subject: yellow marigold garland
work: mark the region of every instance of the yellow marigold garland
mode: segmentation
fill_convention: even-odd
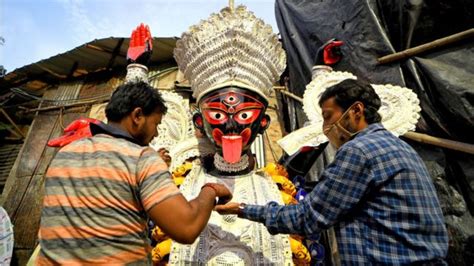
[[[158,263],[162,262],[163,258],[170,253],[171,240],[157,225],[151,230],[151,235],[154,240],[158,242],[152,250],[152,260],[154,264],[158,264]],[[178,167],[172,172],[172,176],[173,180],[178,187],[183,183],[186,176],[190,171],[194,165],[188,162]]]
[[[262,169],[269,174],[274,182],[278,185],[282,198],[283,202],[287,205],[293,204],[297,204],[297,200],[294,198],[297,192],[295,185],[289,180],[289,175],[285,168],[281,165],[273,163],[270,163]],[[289,236],[290,245],[293,255],[293,261],[295,265],[310,265],[311,258],[310,254],[308,250],[303,243],[303,238],[299,236]]]

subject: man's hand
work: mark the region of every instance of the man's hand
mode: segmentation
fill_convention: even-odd
[[[237,215],[241,214],[241,204],[239,203],[234,202],[230,202],[224,205],[216,205],[214,208],[214,210],[218,212],[219,214],[224,215],[233,214]]]
[[[215,194],[215,196],[219,198],[217,205],[220,205],[228,203],[232,198],[232,194],[228,188],[225,185],[217,183],[206,183],[202,188],[202,189],[207,188],[214,190]]]
[[[100,124],[100,121],[95,119],[89,118],[81,118],[75,120],[67,126],[64,130],[64,134],[58,138],[52,139],[46,144],[51,147],[62,147],[76,140],[92,136],[90,129],[90,123]]]
[[[129,46],[127,53],[127,60],[129,64],[134,63],[140,64],[146,66],[148,63],[152,53],[152,38],[149,27],[141,23],[132,33]]]
[[[335,64],[341,60],[342,58],[342,53],[340,48],[343,44],[343,42],[336,39],[331,39],[320,47],[318,50],[316,60],[316,65],[326,65],[331,66]]]
[[[215,206],[215,198],[219,197],[221,203],[226,203],[232,198],[232,194],[225,185],[216,183],[206,183],[199,194],[196,198],[188,202],[181,193],[161,201],[157,204],[149,211],[149,215],[156,224],[169,236],[176,241],[185,244],[190,244],[194,242],[208,222],[210,216],[212,211]]]

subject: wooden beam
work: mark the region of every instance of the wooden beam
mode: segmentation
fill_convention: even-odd
[[[303,103],[303,98],[300,97],[286,90],[279,90],[280,92],[281,93],[290,97],[296,100],[301,103]]]
[[[431,136],[426,134],[409,131],[402,136],[418,142],[434,145],[436,146],[450,149],[460,151],[471,154],[474,154],[474,145],[467,143],[460,142],[441,138]],[[282,88],[278,87],[274,87],[275,90],[296,100],[302,103],[304,99]]]
[[[35,63],[35,65],[54,76],[62,79],[66,79],[68,77],[65,75],[57,74],[57,73],[53,71],[46,67],[42,66],[38,63]]]
[[[106,99],[98,100],[94,100],[79,102],[70,104],[54,106],[43,107],[39,108],[31,109],[24,108],[25,111],[23,112],[28,113],[40,111],[49,111],[58,109],[75,107],[89,105],[106,102],[110,100],[108,98]]]
[[[79,62],[77,61],[75,61],[72,66],[70,70],[68,75],[67,76],[68,79],[73,77],[74,75],[74,73],[77,69],[79,65]]]
[[[92,49],[98,51],[104,52],[112,54],[114,52],[109,50],[108,50],[104,48],[90,44],[86,44],[86,48]]]
[[[86,46],[87,48],[102,52],[109,53],[109,54],[113,54],[114,53],[113,49],[112,51],[108,49],[107,49],[97,46],[90,44],[86,44]],[[123,57],[127,57],[119,53],[116,55]]]
[[[0,111],[4,116],[13,126],[19,135],[23,138],[27,137],[24,134],[19,128],[16,124],[10,117],[6,111],[2,108],[0,108]]]
[[[120,54],[120,51],[124,41],[124,38],[120,38],[117,44],[112,53],[112,55],[107,65],[107,67],[106,69],[110,70],[112,66],[115,61],[116,57]]]
[[[474,37],[474,28],[455,34],[421,45],[411,48],[407,49],[403,51],[388,55],[377,59],[379,65],[384,64],[390,63],[402,60],[416,55],[433,49],[441,47],[469,38]]]
[[[446,148],[463,152],[471,154],[474,154],[474,145],[472,144],[455,141],[441,138],[435,137],[425,134],[409,131],[402,136],[421,143],[424,143],[434,145],[440,147]]]

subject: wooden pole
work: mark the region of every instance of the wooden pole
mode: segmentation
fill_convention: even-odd
[[[301,103],[303,103],[303,98],[300,97],[286,90],[279,90],[279,92],[292,98],[300,102]]]
[[[23,109],[25,113],[37,112],[37,111],[41,112],[42,111],[49,111],[64,108],[70,108],[74,107],[90,105],[107,102],[110,100],[110,95],[108,98],[102,99],[91,100],[73,103],[69,104],[53,106],[44,107],[31,109],[20,107],[20,109]],[[174,87],[154,87],[158,90],[175,90],[177,89],[173,86]]]
[[[448,45],[459,41],[465,39],[469,38],[474,37],[474,28],[455,34],[421,45],[411,48],[407,49],[403,51],[388,55],[377,59],[379,65],[384,64],[390,63],[408,58],[426,51]]]
[[[409,131],[402,136],[421,143],[431,144],[436,146],[450,149],[460,151],[471,154],[474,154],[474,145],[466,143],[445,139],[431,136],[426,134]],[[303,99],[280,87],[275,86],[274,89],[279,92],[288,96],[302,103]]]
[[[0,111],[4,116],[13,126],[19,135],[23,138],[25,138],[26,137],[16,124],[10,117],[3,108],[0,108]]]
[[[64,108],[68,108],[81,106],[88,105],[96,104],[104,102],[109,101],[108,97],[107,99],[98,100],[86,101],[75,103],[63,105],[53,106],[44,107],[40,108],[30,109],[24,108],[26,113],[41,111],[49,111]]]
[[[421,143],[424,143],[433,145],[454,150],[460,151],[471,154],[474,154],[474,145],[472,144],[464,143],[441,138],[435,137],[425,134],[409,131],[402,136]]]

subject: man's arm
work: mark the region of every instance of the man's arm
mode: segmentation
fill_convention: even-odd
[[[155,151],[149,148],[140,157],[137,167],[137,183],[139,198],[143,207],[153,221],[169,236],[176,241],[187,244],[193,243],[206,224],[214,207],[216,198],[218,197],[226,202],[232,197],[231,193],[224,185],[215,183],[207,184],[202,188],[200,193],[195,199],[188,202],[181,193],[172,180],[166,164],[158,155]]]
[[[211,213],[214,207],[215,199],[217,195],[215,190],[208,187],[204,187],[196,198],[188,202],[181,193],[168,198],[155,205],[148,213],[154,222],[169,236],[176,241],[186,244],[192,244],[204,228],[208,221]],[[220,194],[224,194],[222,191]]]
[[[240,217],[259,222],[264,223],[270,233],[275,234],[279,233],[296,234],[309,236],[318,234],[322,230],[328,228],[339,220],[359,203],[361,198],[367,193],[371,180],[366,164],[367,161],[364,154],[358,149],[348,147],[344,147],[339,150],[333,163],[329,165],[322,175],[322,181],[316,185],[314,189],[301,201],[295,205],[282,206],[275,203],[270,203],[264,206],[248,205],[239,209],[237,203],[230,203],[224,206],[216,206],[215,210],[223,214],[228,213],[239,214]]]

